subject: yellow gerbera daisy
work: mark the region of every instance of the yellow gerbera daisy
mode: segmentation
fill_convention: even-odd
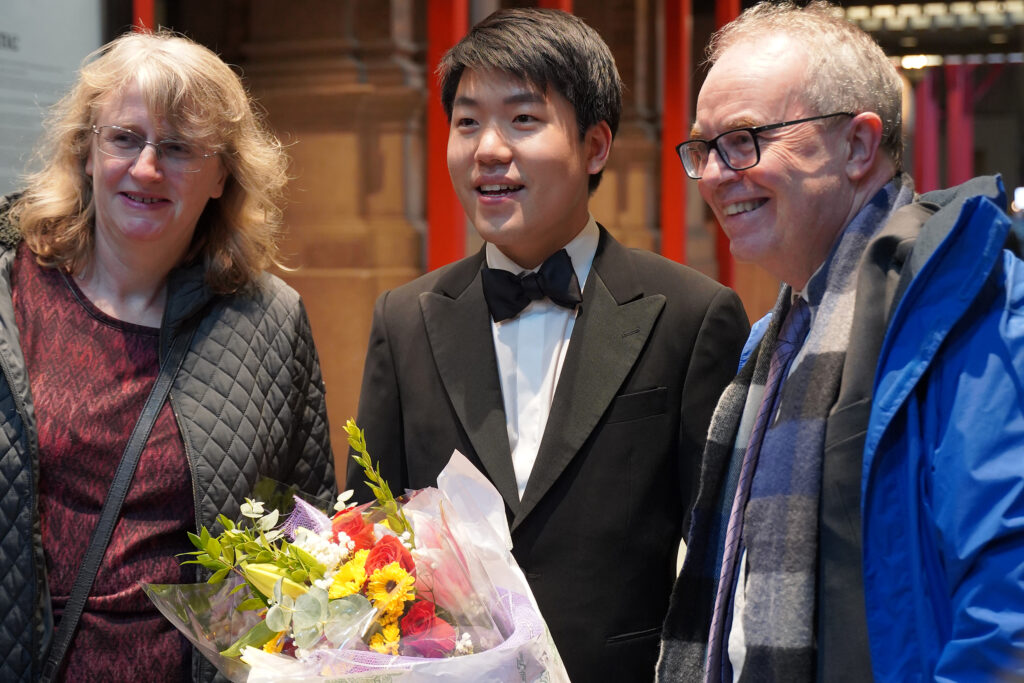
[[[393,562],[373,572],[370,578],[367,590],[367,597],[376,608],[387,615],[399,615],[404,608],[406,602],[412,601],[415,596],[414,586],[415,578],[405,571],[398,562]]]
[[[383,654],[398,655],[398,641],[388,643],[382,634],[378,633],[372,636],[369,645],[370,649],[379,653]]]
[[[400,637],[400,630],[397,620],[387,619],[380,622],[382,626],[382,630],[371,638],[370,648],[378,652],[386,654],[397,654],[398,650],[398,644]]]
[[[369,550],[364,549],[356,552],[352,558],[338,569],[328,590],[328,597],[333,600],[354,594],[359,592],[366,580],[365,563]]]

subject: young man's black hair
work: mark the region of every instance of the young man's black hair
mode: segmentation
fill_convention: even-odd
[[[446,54],[438,66],[442,103],[450,121],[456,92],[463,73],[467,68],[480,71],[495,70],[507,73],[544,92],[551,88],[566,98],[574,109],[581,139],[591,126],[601,121],[607,122],[613,135],[617,132],[622,106],[622,85],[611,51],[596,31],[576,16],[557,10],[524,8],[503,10],[493,13],[477,25]],[[602,173],[591,175],[589,188],[591,193],[598,187]]]

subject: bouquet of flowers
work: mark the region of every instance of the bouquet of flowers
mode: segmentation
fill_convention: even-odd
[[[346,428],[356,461],[363,467],[377,502],[356,507],[348,502],[352,491],[340,495],[333,517],[297,497],[287,520],[257,500],[246,500],[240,522],[219,516],[224,531],[214,537],[206,528],[189,536],[196,548],[189,561],[213,572],[207,583],[183,586],[147,585],[145,589],[158,608],[219,670],[234,681],[367,680],[436,680],[440,677],[477,680],[565,681],[569,680],[524,577],[510,554],[511,542],[500,494],[458,451],[438,479],[438,488],[420,489],[397,500],[370,461],[362,431],[350,420]]]

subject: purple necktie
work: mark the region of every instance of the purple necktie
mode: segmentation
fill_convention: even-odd
[[[780,390],[794,356],[800,348],[807,333],[810,322],[810,313],[807,302],[799,296],[792,305],[781,326],[771,358],[765,387],[742,463],[736,491],[728,523],[720,577],[709,635],[707,667],[704,681],[719,681],[722,668],[722,645],[725,641],[723,630],[732,601],[734,577],[742,533],[744,513],[765,432],[777,408]]]

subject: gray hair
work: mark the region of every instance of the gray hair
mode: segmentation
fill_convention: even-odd
[[[859,113],[869,111],[878,114],[882,121],[882,136],[881,147],[890,157],[898,169],[901,165],[903,152],[902,129],[902,83],[896,68],[873,38],[843,17],[842,9],[823,0],[813,0],[804,9],[788,1],[775,3],[764,1],[747,10],[712,36],[707,49],[707,62],[713,65],[727,49],[741,43],[752,42],[771,34],[782,34],[800,46],[807,56],[806,69],[807,79],[804,96],[807,104],[821,114],[843,111]]]

